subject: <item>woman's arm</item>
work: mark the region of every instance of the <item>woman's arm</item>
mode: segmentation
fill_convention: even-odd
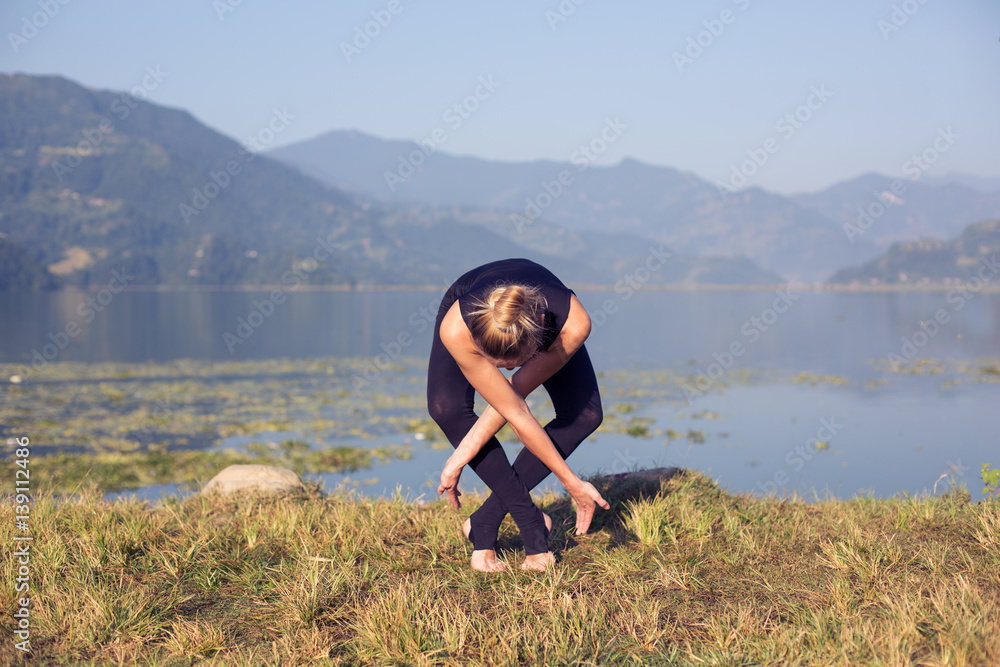
[[[589,526],[597,503],[606,509],[610,507],[591,484],[580,479],[569,467],[555,448],[547,434],[528,409],[523,399],[496,367],[478,353],[456,303],[448,312],[442,321],[440,332],[442,341],[451,354],[470,383],[490,405],[508,422],[518,438],[559,480],[577,503],[577,534],[584,534]],[[442,486],[456,501],[457,479],[455,487]]]
[[[523,399],[561,369],[589,337],[591,330],[591,320],[583,306],[575,295],[571,295],[570,307],[567,319],[559,335],[547,351],[538,353],[529,360],[510,378],[510,384]],[[488,405],[472,428],[446,463],[445,472],[451,476],[457,477],[461,470],[502,427],[507,421],[492,405]]]

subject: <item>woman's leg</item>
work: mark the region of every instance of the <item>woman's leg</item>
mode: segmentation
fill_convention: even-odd
[[[585,346],[582,346],[567,363],[543,385],[550,396],[555,410],[555,418],[544,427],[560,455],[565,459],[602,423],[603,415],[596,375]],[[488,529],[491,535],[495,535],[509,510],[505,503],[506,497],[494,493],[472,516],[473,524],[479,527],[479,534]],[[516,458],[513,468],[520,480],[530,492],[552,472],[533,454],[525,447]]]
[[[435,331],[429,363],[427,392],[429,413],[453,446],[457,447],[478,419],[474,411],[475,391],[441,341],[439,336],[440,316]],[[504,498],[505,513],[509,512],[521,531],[527,556],[549,551],[543,513],[534,505],[528,490],[513,469],[501,445],[494,436],[468,464],[493,492],[491,497]],[[473,518],[471,537],[475,550],[495,550],[497,531],[488,526],[482,526]]]

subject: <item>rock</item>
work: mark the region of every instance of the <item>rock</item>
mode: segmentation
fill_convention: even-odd
[[[9,377],[9,382],[13,384],[20,384],[22,381],[22,377],[19,375],[13,375]]]
[[[280,493],[294,490],[305,489],[298,475],[290,470],[273,466],[248,464],[242,465],[238,464],[228,466],[209,481],[201,491],[202,494],[213,493],[228,494],[235,491],[250,490],[266,493]]]
[[[646,481],[656,482],[662,479],[664,480],[669,479],[679,472],[679,468],[673,467],[660,467],[634,472],[633,477]]]
[[[679,469],[675,467],[658,467],[660,468],[647,469],[633,472],[629,472],[610,475],[610,477],[615,479],[630,478],[650,482],[656,482],[662,479],[669,479],[679,472]]]

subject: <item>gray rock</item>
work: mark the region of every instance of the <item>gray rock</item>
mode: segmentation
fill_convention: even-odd
[[[658,481],[662,479],[669,479],[679,472],[679,469],[675,467],[661,467],[657,468],[649,469],[638,471],[632,474],[633,477],[647,481]]]
[[[615,479],[629,478],[638,479],[643,481],[654,482],[664,479],[669,479],[679,472],[679,469],[675,467],[660,467],[636,471],[610,475],[609,477]]]
[[[210,480],[201,491],[202,494],[214,493],[227,494],[237,491],[248,490],[266,493],[280,493],[304,488],[299,476],[290,470],[273,466],[246,464],[244,465],[230,465]]]

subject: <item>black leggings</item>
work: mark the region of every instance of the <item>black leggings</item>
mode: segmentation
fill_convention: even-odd
[[[541,511],[532,502],[529,492],[552,472],[527,448],[523,448],[512,466],[496,437],[492,437],[472,460],[469,465],[493,492],[487,500],[471,517],[472,530],[470,537],[476,550],[495,549],[499,528],[506,514],[510,513],[521,533],[527,555],[548,552],[548,534]],[[544,427],[560,455],[565,459],[601,424],[603,416],[596,376],[585,346],[581,347],[565,365],[543,384],[553,403],[556,417]],[[435,329],[428,371],[428,411],[453,446],[457,447],[478,419],[474,411],[475,391],[441,340],[439,332],[441,319],[439,314]]]

